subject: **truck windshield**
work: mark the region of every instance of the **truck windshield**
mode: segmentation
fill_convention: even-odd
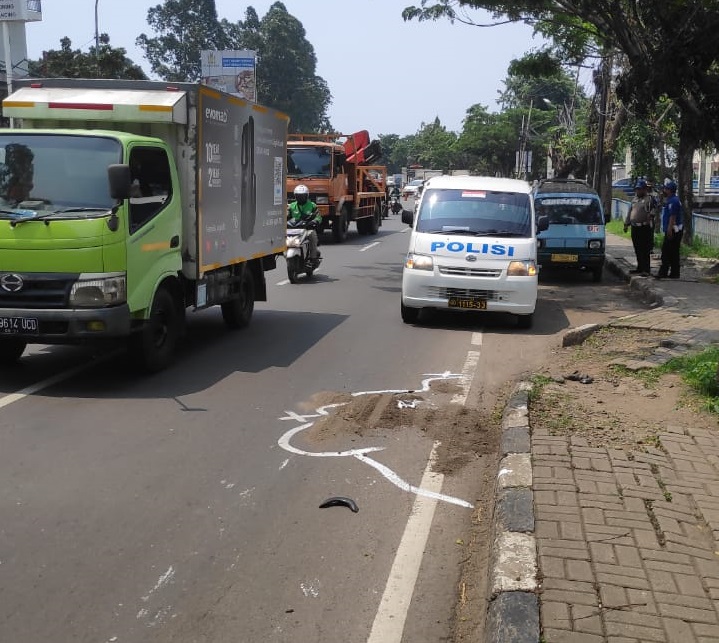
[[[288,176],[296,178],[317,177],[329,177],[331,170],[331,150],[324,147],[312,146],[310,147],[288,147],[287,154],[287,160]]]
[[[603,217],[598,199],[593,197],[548,197],[535,199],[536,216],[549,216],[549,224],[571,224],[598,225],[604,223]]]
[[[416,230],[419,232],[452,233],[466,232],[467,234],[520,237],[530,237],[532,232],[530,199],[528,194],[477,190],[445,189],[430,189],[425,192],[418,215]]]
[[[122,162],[122,148],[117,140],[105,137],[50,134],[30,134],[9,133],[0,135],[0,218],[12,217],[13,209],[52,212],[73,209],[74,213],[63,213],[63,218],[88,216],[88,209],[106,211],[115,204],[110,196],[107,171],[108,165]]]

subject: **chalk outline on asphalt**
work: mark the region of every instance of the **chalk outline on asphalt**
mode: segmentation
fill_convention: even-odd
[[[348,403],[336,403],[318,407],[314,414],[303,415],[290,411],[285,411],[286,415],[278,419],[282,421],[298,421],[304,423],[284,433],[278,440],[278,445],[286,451],[293,454],[314,457],[352,457],[374,468],[390,482],[404,491],[470,509],[474,508],[471,503],[455,497],[421,488],[407,482],[391,469],[366,454],[384,450],[384,447],[369,447],[344,451],[322,452],[316,452],[306,451],[292,446],[291,441],[294,436],[314,425],[314,419],[329,415],[330,410],[341,407]],[[431,382],[447,380],[466,380],[466,373],[456,374],[446,371],[443,373],[431,374],[423,380],[419,392],[429,392]],[[351,393],[353,397],[375,394],[406,394],[416,392],[412,389],[386,389]]]

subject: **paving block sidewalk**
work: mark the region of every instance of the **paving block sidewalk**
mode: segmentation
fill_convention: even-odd
[[[536,531],[541,586],[539,603],[545,643],[637,643],[647,641],[673,643],[719,643],[719,434],[702,430],[670,428],[660,436],[660,447],[634,453],[605,448],[590,448],[584,439],[551,435],[537,431],[532,438]]]

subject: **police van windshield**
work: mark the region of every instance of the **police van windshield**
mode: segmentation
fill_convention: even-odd
[[[427,189],[420,207],[416,228],[417,232],[453,233],[521,237],[532,237],[530,198],[528,194],[469,189]]]
[[[550,224],[572,224],[595,225],[604,223],[598,199],[590,197],[548,197],[535,199],[535,207],[537,217],[548,215]]]

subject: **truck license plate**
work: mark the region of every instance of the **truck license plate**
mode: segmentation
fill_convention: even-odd
[[[578,262],[578,255],[574,254],[552,254],[550,259],[554,262]]]
[[[458,308],[476,310],[487,310],[487,301],[483,299],[471,298],[463,298],[453,297],[448,299],[448,304],[450,308]]]
[[[39,326],[37,318],[11,317],[0,317],[0,334],[38,334],[39,330]]]

